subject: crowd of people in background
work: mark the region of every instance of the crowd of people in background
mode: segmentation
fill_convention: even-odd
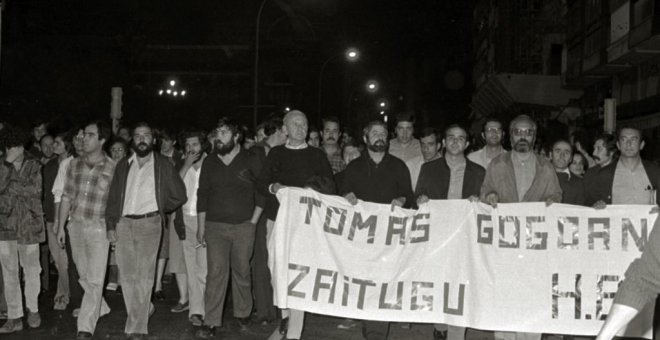
[[[593,141],[592,152],[570,138],[555,140],[547,151],[537,145],[538,126],[530,116],[521,115],[508,122],[487,118],[478,136],[470,136],[467,129],[457,124],[440,128],[415,126],[413,114],[399,114],[392,132],[384,121],[371,121],[360,136],[350,136],[336,117],[326,117],[319,128],[310,127],[306,115],[296,110],[273,116],[251,130],[224,117],[207,130],[191,129],[175,132],[143,123],[111,130],[106,122],[96,121],[58,132],[46,122],[36,122],[29,133],[7,122],[0,123],[0,255],[1,268],[0,313],[5,320],[0,334],[18,332],[24,327],[40,328],[39,293],[49,287],[50,265],[58,272],[52,309],[70,310],[77,319],[77,339],[92,338],[99,318],[111,312],[103,296],[105,290],[122,292],[127,315],[124,331],[132,340],[147,336],[149,320],[155,309],[152,301],[165,299],[162,284],[166,271],[174,275],[179,298],[171,313],[186,313],[199,339],[211,338],[223,323],[223,314],[230,285],[234,317],[243,330],[257,324],[279,322],[278,332],[282,339],[302,339],[305,313],[297,310],[277,310],[273,303],[267,245],[278,211],[277,191],[284,187],[310,188],[325,194],[344,196],[351,205],[361,200],[413,209],[431,200],[466,199],[495,206],[499,203],[526,202],[565,203],[602,209],[611,204],[657,204],[660,167],[640,157],[646,141],[638,127],[623,127],[615,134],[602,134]],[[639,265],[626,274],[628,293],[618,295],[615,304],[638,308],[652,286],[641,283],[646,272]],[[365,339],[387,339],[389,323],[364,320],[362,324]],[[432,339],[464,339],[466,328],[437,324]],[[495,339],[540,339],[542,334],[495,332]],[[347,319],[337,323],[340,330],[356,327],[360,321]],[[71,306],[73,294],[80,294],[80,305]],[[18,274],[22,268],[24,286]]]

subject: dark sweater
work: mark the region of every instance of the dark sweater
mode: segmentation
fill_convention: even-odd
[[[376,164],[367,152],[363,155],[349,163],[344,171],[339,192],[342,196],[352,192],[359,199],[370,202],[385,204],[390,204],[393,199],[400,197],[406,197],[406,202],[404,207],[410,207],[413,203],[413,195],[410,175],[407,167],[403,161],[387,153],[384,156],[380,163]]]
[[[421,168],[415,194],[416,196],[425,195],[432,199],[447,199],[451,177],[451,171],[444,157],[439,159],[424,163]],[[466,158],[466,163],[462,188],[462,198],[465,199],[471,196],[479,196],[481,187],[485,174],[485,169],[479,165]]]
[[[263,166],[258,183],[258,189],[260,193],[267,197],[266,206],[264,212],[266,219],[275,220],[279,206],[279,203],[274,195],[268,191],[271,184],[278,183],[285,186],[300,187],[304,187],[306,181],[313,176],[320,176],[332,179],[333,175],[325,153],[320,149],[309,146],[303,149],[290,149],[283,146],[277,146],[272,148],[268,154],[265,165]]]
[[[59,170],[59,159],[56,157],[45,164],[42,168],[42,178],[43,182],[42,199],[43,207],[45,218],[47,222],[54,222],[55,209],[54,202],[54,196],[52,193],[52,189]]]
[[[206,221],[238,224],[251,219],[255,204],[255,182],[260,170],[260,164],[257,158],[248,151],[241,149],[228,166],[215,153],[210,155],[205,159],[201,169],[197,194],[197,213],[206,212]]]
[[[585,201],[584,184],[583,179],[573,174],[569,175],[566,173],[557,173],[557,175],[562,192],[562,203],[576,205],[584,205]]]
[[[617,165],[618,161],[615,160],[606,166],[602,167],[598,165],[589,169],[584,177],[585,197],[586,205],[591,206],[598,201],[601,200],[608,204],[612,204],[612,188]],[[642,160],[642,164],[653,188],[656,192],[656,202],[660,202],[660,190],[658,190],[658,186],[660,179],[660,167],[649,161]]]

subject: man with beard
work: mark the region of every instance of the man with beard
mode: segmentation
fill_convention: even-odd
[[[412,204],[413,195],[409,171],[403,161],[387,153],[388,148],[387,141],[388,134],[386,124],[379,120],[370,122],[364,130],[364,141],[367,146],[367,151],[349,164],[346,169],[339,193],[345,197],[352,205],[357,204],[358,199],[371,202],[385,204],[392,204],[392,206],[408,206]],[[389,322],[370,321],[364,320],[363,325],[363,335],[367,340],[387,339],[389,328]]]
[[[106,219],[109,241],[116,244],[116,258],[120,273],[120,278],[127,315],[125,331],[132,339],[145,338],[148,331],[148,318],[155,311],[150,301],[155,274],[156,258],[163,228],[162,224],[166,221],[166,214],[172,212],[186,201],[186,191],[184,183],[172,164],[161,154],[153,151],[154,140],[151,127],[145,123],[139,123],[134,129],[131,144],[134,154],[130,157],[125,157],[117,164],[110,188],[106,211]]]
[[[275,221],[279,205],[275,195],[278,190],[285,186],[298,187],[303,188],[308,180],[314,176],[324,177],[332,179],[332,170],[323,151],[317,148],[311,147],[306,143],[308,124],[305,114],[297,109],[287,113],[283,120],[283,131],[288,137],[287,144],[273,147],[269,153],[258,180],[258,190],[267,197],[264,213],[267,220],[267,235],[265,239],[269,239],[271,231]],[[300,339],[304,318],[304,312],[295,310],[282,310],[282,320],[279,330],[280,334],[286,333],[286,339]]]
[[[83,155],[72,160],[66,173],[65,184],[59,207],[59,216],[57,230],[57,239],[62,248],[65,244],[65,224],[67,226],[73,258],[84,292],[77,323],[78,339],[91,339],[99,317],[111,311],[102,296],[108,258],[109,244],[106,231],[105,210],[109,186],[114,174],[115,162],[103,152],[103,145],[110,139],[111,129],[106,123],[94,122],[84,128]],[[71,220],[66,224],[68,216]]]
[[[467,158],[471,161],[480,165],[485,169],[487,169],[492,159],[501,154],[507,152],[501,145],[504,135],[502,123],[498,120],[493,118],[489,118],[485,122],[482,129],[481,136],[486,144],[484,147],[469,154]]]
[[[203,161],[199,178],[199,187],[197,191],[197,242],[207,247],[207,264],[206,288],[204,296],[205,316],[204,327],[197,332],[196,337],[205,339],[214,336],[216,327],[222,326],[224,306],[230,274],[232,291],[234,316],[238,321],[242,329],[246,330],[253,303],[251,288],[251,275],[250,260],[252,256],[256,225],[259,215],[255,208],[255,183],[260,170],[259,158],[241,147],[241,136],[240,127],[227,118],[222,118],[216,129],[214,153]]]
[[[569,168],[573,155],[573,149],[570,143],[565,140],[558,140],[553,144],[551,152],[551,161],[555,169],[563,194],[562,199],[562,203],[577,205],[583,205],[585,200],[584,195],[584,191],[583,180],[578,175],[572,174]]]
[[[332,169],[334,175],[345,169],[346,165],[342,157],[341,149],[338,144],[338,141],[341,135],[339,120],[335,117],[327,117],[323,119],[323,130],[320,132],[323,139],[322,148],[325,152]]]
[[[545,202],[549,204],[556,202],[561,202],[562,192],[554,168],[551,163],[544,158],[535,156],[533,149],[537,128],[536,124],[528,115],[519,115],[510,124],[510,137],[513,148],[511,152],[501,154],[492,160],[486,172],[485,178],[480,191],[482,201],[495,207],[499,203],[528,202]],[[495,339],[518,340],[540,340],[542,334],[536,333],[529,333],[495,332]]]

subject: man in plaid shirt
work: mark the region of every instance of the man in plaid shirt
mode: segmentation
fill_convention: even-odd
[[[105,212],[109,189],[114,174],[115,162],[103,152],[103,145],[109,140],[111,132],[110,127],[103,122],[94,122],[87,125],[84,130],[84,152],[82,156],[72,160],[66,175],[65,185],[60,206],[57,237],[60,245],[64,246],[65,238],[64,226],[69,215],[70,219],[68,226],[73,259],[80,277],[80,282],[84,292],[77,323],[78,334],[76,339],[91,339],[99,317],[109,313],[110,309],[102,296],[104,280],[108,261],[109,243],[106,227]]]
[[[323,124],[323,129],[321,133],[323,140],[322,149],[325,151],[334,175],[335,174],[344,170],[346,166],[343,159],[340,145],[338,144],[341,133],[339,120],[335,117],[327,117],[322,120]]]

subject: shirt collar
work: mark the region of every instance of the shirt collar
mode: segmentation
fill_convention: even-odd
[[[134,152],[131,157],[130,157],[128,161],[130,166],[131,163],[132,164],[137,161],[137,154]],[[152,150],[149,155],[148,158],[147,163],[152,162],[154,158],[154,154]]]
[[[570,179],[572,175],[572,174],[569,169],[570,168],[566,168],[566,169],[559,171],[555,171],[558,173],[566,173],[568,176],[569,181]]]

